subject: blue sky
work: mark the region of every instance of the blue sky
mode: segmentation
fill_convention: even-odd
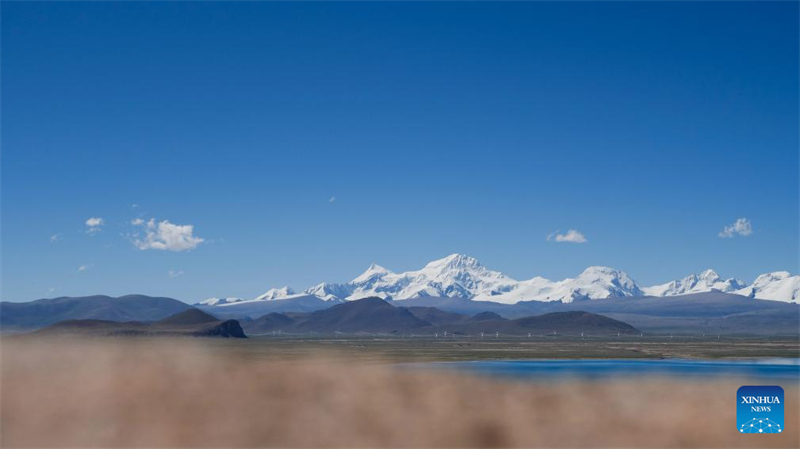
[[[572,277],[591,264],[623,269],[645,286],[709,268],[750,281],[761,272],[798,269],[798,53],[798,3],[792,3],[400,3],[65,3],[3,2],[1,23],[2,67],[2,299],[15,301],[65,295],[146,293],[193,301],[215,296],[251,297],[285,283],[299,289],[321,282],[351,280],[374,261],[396,271],[414,269],[453,252],[467,253],[516,279]],[[739,218],[747,218],[753,232],[741,227],[727,239],[719,234]],[[587,242],[555,241],[575,229]],[[102,224],[87,226],[89,218],[102,218]]]

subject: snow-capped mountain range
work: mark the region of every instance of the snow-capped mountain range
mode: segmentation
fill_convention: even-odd
[[[667,283],[649,287],[641,287],[626,273],[612,268],[596,266],[590,267],[574,278],[553,281],[540,277],[519,281],[485,267],[474,258],[460,254],[453,254],[429,263],[419,270],[396,273],[373,263],[366,271],[351,281],[343,284],[322,283],[296,294],[290,287],[274,288],[251,300],[236,298],[211,298],[199,304],[211,306],[231,306],[258,301],[270,301],[312,296],[331,301],[353,300],[374,296],[394,300],[422,297],[451,297],[508,304],[514,304],[521,301],[557,301],[568,302],[615,297],[658,296],[672,296],[712,291],[731,293],[762,299],[776,300],[795,303],[800,300],[800,276],[783,271],[763,274],[751,285],[737,279],[723,279],[712,269]]]
[[[692,274],[680,280],[673,281],[663,284],[644,288],[645,295],[654,296],[671,296],[712,291],[713,290],[724,292],[735,292],[748,286],[745,282],[735,278],[723,279],[714,271],[709,269],[699,274]]]

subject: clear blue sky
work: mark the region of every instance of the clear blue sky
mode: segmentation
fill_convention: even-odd
[[[54,3],[2,2],[2,299],[15,301],[65,295],[142,293],[169,296],[191,302],[213,296],[251,297],[284,283],[300,289],[321,281],[340,282],[353,278],[374,261],[397,271],[418,268],[433,259],[461,251],[517,279],[572,277],[591,264],[622,268],[643,285],[663,282],[711,267],[724,276],[752,280],[760,273],[782,269],[798,273],[798,3],[737,2],[576,3],[277,3],[167,2]],[[753,233],[723,239],[718,234],[739,218],[748,218]],[[547,236],[574,229],[585,235],[586,243],[557,242]],[[165,228],[173,238],[145,225],[150,218],[195,228]],[[104,220],[93,229],[84,223],[92,217]]]

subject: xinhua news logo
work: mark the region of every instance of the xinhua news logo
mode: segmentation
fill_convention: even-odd
[[[739,433],[749,433],[769,434],[782,433],[784,428],[784,390],[779,386],[741,386],[737,392],[737,425]]]

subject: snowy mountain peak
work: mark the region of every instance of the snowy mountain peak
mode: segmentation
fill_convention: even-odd
[[[373,262],[374,263],[371,263],[367,270],[367,271],[374,272],[388,272],[389,270]]]
[[[280,288],[274,288],[269,290],[263,294],[255,298],[257,300],[269,300],[284,299],[295,294],[295,293],[289,286],[285,286]]]
[[[243,301],[245,300],[241,298],[229,297],[227,298],[210,298],[199,302],[194,305],[203,305],[212,306],[226,304],[230,304]]]
[[[777,271],[763,274],[758,277],[753,285],[761,283],[772,282],[785,280],[793,276],[787,271]]]
[[[303,293],[307,295],[312,295],[324,300],[337,300],[346,298],[352,294],[351,290],[346,285],[338,284],[331,284],[323,282],[313,287],[306,289]]]
[[[645,294],[652,296],[672,296],[714,291],[714,290],[728,293],[732,293],[745,287],[746,285],[743,281],[733,278],[723,280],[714,270],[708,269],[698,274],[690,274],[681,280],[677,280],[654,286],[644,288]]]
[[[367,270],[350,282],[353,283],[358,283],[367,282],[372,279],[381,277],[387,274],[391,273],[391,271],[379,265],[372,263]]]
[[[639,296],[643,293],[638,285],[626,272],[609,267],[599,266],[593,266],[584,270],[574,281],[577,288],[586,291],[592,291],[593,294],[589,294],[590,299],[595,299],[607,297],[626,296]],[[592,288],[599,285],[601,289]]]
[[[471,256],[455,253],[444,258],[433,261],[427,264],[424,269],[429,270],[458,270],[479,269],[483,268],[479,261]]]
[[[626,272],[608,267],[600,266],[592,266],[583,271],[579,277],[575,279],[575,283],[576,289],[587,293],[590,299],[596,299],[608,297],[637,296],[644,294],[639,286]]]
[[[594,275],[615,274],[619,271],[610,267],[604,266],[589,266],[580,274],[585,275]]]
[[[760,275],[751,286],[743,288],[735,293],[759,299],[768,299],[779,300],[792,303],[800,302],[800,275],[792,275],[786,271],[778,271]]]
[[[351,292],[347,299],[357,299],[369,296],[376,296],[388,299],[399,300],[418,297],[455,297],[468,299],[483,293],[489,294],[507,291],[517,282],[497,272],[487,270],[475,258],[460,254],[453,254],[429,263],[419,270],[400,273],[395,273],[385,269],[371,269],[344,286]]]
[[[610,267],[600,266],[590,266],[583,271],[579,276],[579,278],[619,278],[630,279],[628,275],[624,272],[615,269]]]
[[[712,282],[720,279],[720,277],[717,272],[716,272],[712,269],[707,269],[699,274],[698,278],[703,280],[712,281]]]

